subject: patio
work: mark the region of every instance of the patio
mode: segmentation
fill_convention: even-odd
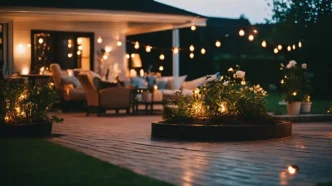
[[[266,141],[244,142],[202,143],[175,141],[154,140],[150,138],[151,121],[159,121],[161,117],[157,116],[98,117],[90,116],[88,121],[83,113],[74,114],[56,114],[65,119],[64,123],[54,126],[53,134],[59,134],[50,140],[54,142],[116,165],[129,169],[137,173],[178,185],[256,185],[260,184],[269,185],[313,185],[319,182],[331,181],[332,167],[332,148],[330,144],[332,137],[332,122],[318,123],[294,123],[293,128],[293,134],[292,138],[286,138]],[[286,167],[291,164],[299,165],[300,171],[295,175],[291,175],[286,172]]]

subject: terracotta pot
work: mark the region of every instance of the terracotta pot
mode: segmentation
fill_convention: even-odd
[[[288,115],[299,115],[300,113],[301,106],[302,102],[289,102],[291,103],[287,103],[287,109]]]
[[[312,102],[302,102],[301,109],[301,113],[310,113],[311,109]]]

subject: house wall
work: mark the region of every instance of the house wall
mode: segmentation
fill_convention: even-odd
[[[92,32],[95,34],[94,69],[95,73],[100,71],[100,66],[99,57],[97,56],[97,52],[106,47],[111,47],[112,49],[108,57],[107,62],[111,63],[112,62],[118,63],[121,71],[120,77],[124,77],[127,72],[127,61],[125,57],[126,51],[126,39],[124,33],[127,28],[127,23],[123,22],[116,23],[104,22],[80,22],[58,21],[22,21],[14,21],[13,26],[13,33],[14,67],[13,71],[16,72],[29,71],[31,62],[31,48],[27,46],[32,42],[31,39],[31,30],[44,30],[61,31],[84,32]],[[103,40],[101,44],[97,43],[97,38],[101,36]],[[117,41],[122,40],[122,46],[117,46]]]

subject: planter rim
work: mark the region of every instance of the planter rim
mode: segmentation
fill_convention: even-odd
[[[37,125],[52,124],[50,121],[45,121],[41,122],[37,122],[24,124],[19,124],[21,123],[15,124],[5,124],[1,126],[8,126],[13,127],[11,126],[15,127],[13,126],[19,126],[17,127],[22,126],[26,126]]]
[[[162,123],[165,121],[154,121],[156,122],[152,122],[152,124],[168,125],[179,126],[188,126],[205,127],[235,127],[233,128],[240,127],[268,127],[281,124],[289,124],[292,122],[284,121],[279,121],[275,124],[265,125],[247,125],[249,124],[245,125],[221,125],[223,124],[219,125],[215,124],[211,125],[195,124],[196,123],[190,124],[182,124],[166,123]]]

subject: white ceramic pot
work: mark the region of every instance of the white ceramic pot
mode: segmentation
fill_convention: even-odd
[[[300,113],[301,106],[302,102],[289,102],[291,103],[287,103],[287,109],[288,115],[299,115]]]
[[[311,109],[312,102],[302,102],[301,109],[301,113],[310,113]]]

